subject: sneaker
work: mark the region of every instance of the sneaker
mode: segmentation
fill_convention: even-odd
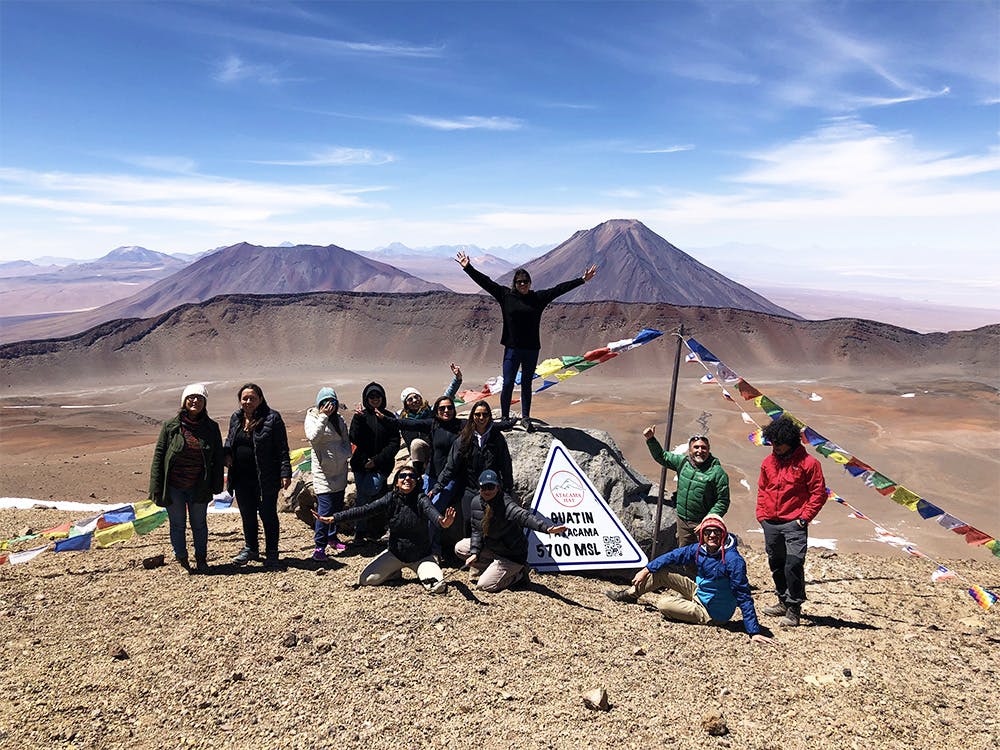
[[[529,417],[523,417],[520,423],[525,432],[530,433],[534,432],[534,427],[533,423]]]
[[[196,557],[194,571],[196,573],[208,573],[209,567],[207,557]]]
[[[778,603],[763,608],[762,613],[769,616],[781,617],[785,615],[787,611],[787,607],[784,603],[779,601]]]
[[[315,548],[312,554],[312,560],[317,561],[326,561],[329,559],[326,553],[325,548],[319,547]]]
[[[278,552],[267,552],[264,563],[264,567],[270,569],[277,569],[281,567],[281,565]]]
[[[613,589],[604,591],[606,596],[613,601],[624,603],[634,603],[638,601],[638,596],[629,588],[625,588],[621,589]]]
[[[798,627],[800,624],[800,609],[799,605],[789,605],[783,618],[779,621],[778,625],[783,628],[788,627]]]
[[[251,561],[255,561],[259,560],[259,552],[248,547],[244,547],[232,560],[233,564],[240,566],[245,565]]]
[[[507,431],[512,430],[516,422],[514,419],[507,417],[499,419],[495,422],[499,430],[503,431]]]
[[[338,553],[345,551],[348,547],[343,543],[338,541],[334,543],[330,546],[331,551]]]

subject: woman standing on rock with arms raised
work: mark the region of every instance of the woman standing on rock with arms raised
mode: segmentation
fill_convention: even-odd
[[[189,516],[195,552],[195,572],[204,572],[208,569],[207,556],[207,506],[213,495],[223,490],[224,451],[219,425],[207,415],[207,392],[203,384],[192,384],[185,388],[181,397],[181,408],[177,415],[163,424],[154,452],[150,473],[149,497],[158,505],[167,509],[171,544],[176,559],[185,569],[189,566],[186,542],[186,524]]]
[[[236,498],[242,519],[245,546],[232,560],[238,566],[259,559],[258,514],[264,528],[265,546],[265,567],[276,568],[279,564],[279,524],[277,512],[277,500],[279,489],[287,489],[292,478],[286,429],[280,414],[268,406],[261,388],[253,383],[246,383],[236,392],[240,407],[232,414],[225,444],[229,489]]]
[[[530,417],[532,382],[541,346],[539,329],[542,311],[553,300],[592,279],[598,267],[594,265],[586,269],[582,277],[566,281],[552,288],[535,291],[531,289],[531,276],[525,268],[519,268],[514,273],[511,288],[504,287],[474,268],[466,252],[458,252],[456,259],[466,273],[498,302],[501,308],[503,323],[501,343],[505,348],[502,366],[503,385],[501,392],[501,429],[512,426],[509,418],[514,384],[519,368],[521,372],[521,396],[522,426],[530,433],[533,429]]]
[[[399,576],[404,567],[414,571],[423,586],[432,593],[444,592],[443,573],[431,553],[431,544],[428,522],[447,528],[452,524],[456,512],[450,507],[443,516],[437,512],[430,500],[420,489],[420,474],[412,462],[407,462],[396,473],[394,489],[374,502],[351,508],[326,517],[315,514],[319,522],[330,524],[361,519],[366,516],[382,512],[388,513],[389,540],[387,548],[366,566],[360,576],[359,585],[375,586]]]

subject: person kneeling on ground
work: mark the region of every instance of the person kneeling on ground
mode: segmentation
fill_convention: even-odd
[[[473,498],[471,506],[471,537],[460,540],[455,546],[455,552],[478,576],[477,588],[492,593],[499,592],[526,578],[528,546],[523,527],[549,534],[559,534],[566,530],[565,525],[553,525],[531,511],[518,505],[512,497],[502,491],[498,474],[492,470],[484,470],[479,477],[479,494]]]
[[[362,572],[359,579],[359,585],[378,585],[392,579],[400,578],[402,569],[407,568],[415,572],[422,585],[432,593],[443,593],[446,589],[443,573],[431,553],[431,542],[427,521],[449,528],[456,517],[454,508],[448,508],[444,515],[439,514],[428,497],[420,491],[420,476],[412,462],[408,462],[397,471],[394,489],[375,502],[355,507],[324,517],[314,514],[322,523],[339,523],[356,520],[383,510],[388,514],[389,537],[387,549],[371,561]]]
[[[741,611],[745,630],[754,642],[772,643],[772,639],[761,633],[750,591],[745,562],[738,551],[735,537],[729,534],[722,517],[709,513],[698,528],[700,542],[673,550],[656,558],[636,574],[629,588],[607,591],[606,595],[614,601],[634,603],[645,593],[662,588],[671,589],[671,593],[661,596],[656,603],[657,608],[665,618],[693,624],[717,624],[729,621],[737,606]],[[698,571],[695,581],[677,573],[667,572],[666,566],[683,566],[694,563]]]

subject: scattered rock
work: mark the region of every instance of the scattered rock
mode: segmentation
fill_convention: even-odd
[[[729,730],[724,718],[720,712],[716,711],[711,711],[703,715],[701,719],[701,726],[704,731],[712,736],[722,736],[727,734]]]
[[[282,641],[282,645],[288,648],[292,648],[298,645],[299,641],[298,636],[293,632],[291,632],[286,635]]]
[[[145,558],[142,561],[143,568],[148,570],[164,566],[165,564],[165,557],[163,554],[160,554]]]
[[[590,710],[609,711],[610,706],[606,689],[602,687],[598,687],[583,694],[582,697],[584,705]]]
[[[642,646],[636,648],[633,652],[634,657],[635,656],[645,656],[647,652]]]
[[[115,660],[126,660],[130,658],[129,655],[123,646],[119,645],[111,645],[108,650],[108,655]]]
[[[245,680],[244,673],[237,671],[232,674],[230,678],[232,682],[241,682]]]
[[[843,675],[847,678],[851,678],[852,676],[852,670],[849,668],[845,667],[842,671]]]
[[[95,499],[97,498],[96,494],[93,492],[89,494],[89,496],[90,498]]]

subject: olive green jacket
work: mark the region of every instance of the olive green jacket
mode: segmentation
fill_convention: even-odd
[[[707,463],[701,468],[696,467],[686,454],[678,454],[664,450],[654,436],[646,442],[654,461],[677,472],[676,511],[678,516],[689,523],[698,523],[710,513],[722,516],[727,512],[730,503],[729,478],[718,459],[710,454]]]
[[[194,489],[195,502],[208,502],[212,500],[213,494],[222,492],[224,473],[224,454],[221,434],[218,424],[206,415],[194,427],[194,432],[201,444],[205,467]],[[180,417],[179,415],[163,423],[154,453],[150,473],[149,497],[159,506],[165,507],[171,503],[167,485],[171,462],[184,448],[184,438],[181,432]]]

